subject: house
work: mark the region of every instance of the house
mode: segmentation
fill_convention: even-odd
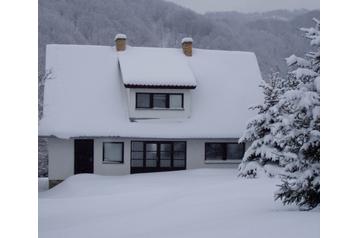
[[[244,129],[249,118],[255,113],[247,108],[261,102],[262,98],[259,86],[262,80],[255,53],[249,52],[195,49],[191,38],[183,38],[182,48],[166,48],[132,47],[126,44],[126,35],[118,34],[115,39],[115,47],[105,46],[73,45],[47,45],[46,60],[46,69],[51,72],[51,79],[46,81],[44,96],[44,113],[39,125],[39,135],[48,138],[49,166],[48,176],[52,186],[74,174],[83,173],[92,173],[106,175],[122,175],[135,173],[180,170],[207,167],[236,167],[243,155],[246,146],[237,142]]]

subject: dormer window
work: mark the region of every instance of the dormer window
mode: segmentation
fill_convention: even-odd
[[[184,107],[184,95],[181,93],[136,93],[136,108],[139,109],[183,109]]]

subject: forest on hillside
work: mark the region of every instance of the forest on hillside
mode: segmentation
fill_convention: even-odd
[[[256,53],[264,79],[271,70],[286,72],[286,65],[283,59],[293,53],[300,55],[307,51],[308,46],[298,27],[312,27],[312,17],[319,19],[319,11],[295,10],[297,11],[280,10],[262,13],[214,12],[203,14],[199,14],[189,9],[177,5],[173,3],[160,0],[108,0],[104,1],[94,0],[39,0],[39,70],[43,73],[45,58],[45,45],[51,43],[105,45],[113,45],[113,38],[117,32],[125,33],[128,37],[129,44],[134,46],[179,47],[182,37],[191,36],[194,40],[194,48],[251,51]]]

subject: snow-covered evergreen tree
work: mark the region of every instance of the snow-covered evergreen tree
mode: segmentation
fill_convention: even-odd
[[[284,86],[284,81],[276,71],[270,75],[270,79],[261,86],[263,90],[264,98],[264,104],[250,108],[258,111],[258,115],[249,122],[245,131],[239,141],[239,143],[248,143],[250,145],[245,154],[242,162],[239,166],[239,176],[246,177],[256,177],[259,173],[264,171],[270,176],[276,175],[278,170],[274,168],[280,167],[279,161],[280,161],[278,150],[279,152],[281,150],[277,144],[274,144],[271,131],[271,125],[275,122],[278,115],[274,110],[270,109],[279,102],[279,96],[283,94]]]
[[[284,204],[296,203],[303,209],[312,209],[320,203],[320,93],[319,88],[320,66],[320,22],[316,20],[316,28],[302,28],[306,35],[310,40],[314,51],[308,53],[305,58],[301,58],[294,55],[286,59],[291,70],[288,75],[288,82],[292,83],[293,89],[286,91],[280,98],[277,104],[271,109],[278,113],[277,121],[272,125],[271,131],[274,140],[282,149],[280,158],[280,164],[286,165],[282,177],[282,183],[274,198],[281,199]]]

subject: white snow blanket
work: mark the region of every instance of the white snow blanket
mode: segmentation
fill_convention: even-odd
[[[47,177],[40,177],[42,178],[38,178],[38,191],[41,192],[45,191],[49,189],[49,182]]]
[[[319,238],[319,208],[309,212],[301,212],[294,206],[285,207],[279,202],[274,202],[273,195],[279,180],[266,178],[258,179],[243,179],[236,176],[237,171],[233,169],[199,169],[180,171],[130,175],[117,177],[93,175],[78,175],[71,177],[51,190],[39,193],[39,238],[76,238],[80,237],[93,238],[103,237],[110,238],[122,237],[129,238],[196,238],[241,237],[260,238],[264,237],[285,238]]]

